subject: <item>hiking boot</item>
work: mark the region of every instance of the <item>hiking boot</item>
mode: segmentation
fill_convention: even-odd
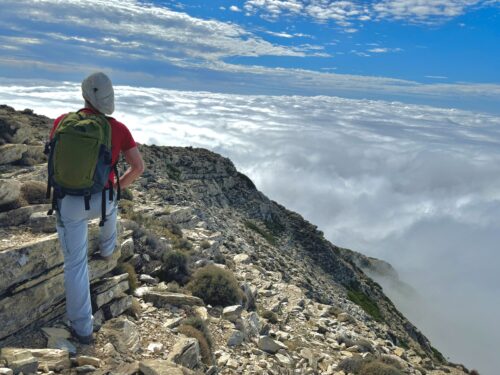
[[[74,329],[71,329],[71,333],[72,335],[80,344],[89,345],[94,343],[94,339],[93,334],[92,334],[85,336],[80,335],[75,332]]]

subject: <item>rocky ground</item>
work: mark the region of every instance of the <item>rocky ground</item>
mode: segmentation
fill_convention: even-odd
[[[79,345],[71,338],[64,316],[63,261],[55,231],[55,217],[46,215],[48,204],[44,197],[45,169],[43,142],[52,121],[27,110],[19,112],[0,105],[0,318],[0,374],[60,373],[65,374],[320,374],[469,374],[465,367],[447,363],[418,330],[399,313],[377,284],[362,272],[363,258],[329,243],[315,226],[261,194],[248,178],[236,171],[230,160],[203,149],[140,146],[148,169],[120,201],[119,242],[113,257],[109,262],[96,256],[98,225],[91,222],[89,233],[89,259],[96,342],[92,345]],[[231,303],[209,304],[209,295],[199,295],[190,287],[198,272],[211,267],[228,271],[236,280],[239,298]],[[168,255],[182,252],[187,268],[166,269]],[[391,267],[371,260],[371,267]]]

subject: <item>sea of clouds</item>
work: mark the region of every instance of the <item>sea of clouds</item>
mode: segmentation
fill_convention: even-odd
[[[387,284],[386,292],[398,306],[449,359],[480,369],[482,374],[493,375],[500,364],[496,351],[500,328],[496,322],[500,301],[498,293],[500,282],[498,243],[500,238],[500,117],[467,111],[393,102],[349,99],[325,96],[249,96],[117,86],[116,91],[116,118],[127,124],[138,141],[149,144],[204,147],[231,158],[238,169],[249,176],[268,197],[299,213],[318,226],[334,244],[387,260],[396,268],[402,279],[416,289],[420,297],[408,296]],[[53,117],[81,106],[79,86],[73,83],[28,85],[0,80],[0,103],[11,105],[17,109],[32,108],[35,112]]]

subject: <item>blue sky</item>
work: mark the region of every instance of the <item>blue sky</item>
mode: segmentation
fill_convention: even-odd
[[[115,83],[180,89],[254,94],[333,95],[355,98],[384,99],[493,112],[499,112],[500,88],[500,53],[499,0],[388,0],[366,1],[294,0],[192,1],[186,2],[168,1],[146,2],[131,0],[89,1],[75,0],[60,2],[55,0],[31,1],[2,0],[0,18],[0,76],[7,78],[20,78],[79,81],[89,70],[101,69],[113,74]]]

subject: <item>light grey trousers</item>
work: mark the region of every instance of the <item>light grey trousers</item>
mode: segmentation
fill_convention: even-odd
[[[90,204],[90,210],[85,210],[84,200],[82,196],[71,196],[67,195],[63,198],[58,200],[58,211],[56,211],[57,221],[56,226],[61,246],[64,256],[64,277],[66,297],[66,306],[67,316],[73,329],[78,335],[85,336],[92,334],[93,328],[93,321],[88,270],[88,220],[101,217],[101,205],[102,197],[101,192],[91,195]],[[112,202],[109,197],[107,190],[106,199],[106,220],[103,227],[100,227],[99,242],[100,255],[107,256],[112,254],[116,246],[117,236],[117,210],[116,191]]]

